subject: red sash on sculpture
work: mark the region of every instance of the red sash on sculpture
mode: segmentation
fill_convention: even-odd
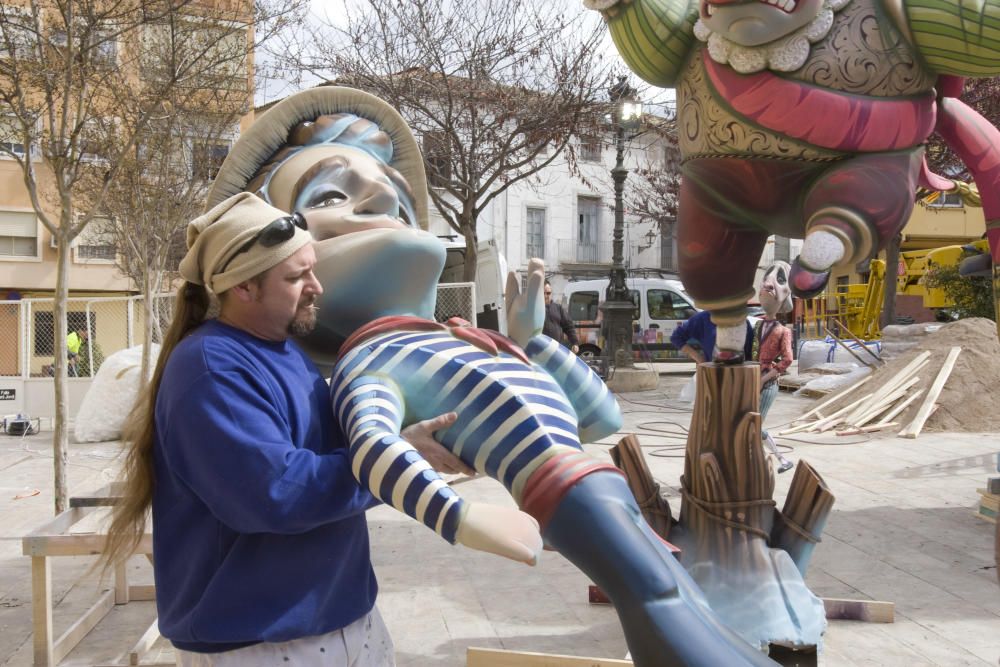
[[[778,76],[768,71],[745,75],[712,60],[705,50],[702,56],[707,75],[723,103],[752,122],[772,131],[825,148],[850,152],[890,151],[913,147],[923,143],[935,128],[936,110],[934,91],[910,98],[880,98],[837,91]]]

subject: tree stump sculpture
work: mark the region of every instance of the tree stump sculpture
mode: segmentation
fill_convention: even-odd
[[[774,472],[762,448],[759,407],[760,373],[757,363],[734,366],[704,363],[697,370],[697,397],[687,444],[679,524],[671,532],[671,541],[682,549],[681,561],[705,593],[711,606],[724,622],[753,645],[777,644],[794,647],[819,646],[826,623],[823,603],[805,585],[803,576],[834,499],[815,470],[800,460],[783,510],[778,512],[773,498]]]

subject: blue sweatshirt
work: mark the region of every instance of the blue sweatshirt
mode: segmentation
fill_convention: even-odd
[[[710,311],[703,310],[679,325],[671,334],[671,342],[675,349],[679,350],[686,345],[701,349],[707,361],[712,361],[716,340],[716,327],[710,318]],[[746,337],[744,345],[745,360],[752,360],[752,352],[753,330],[748,320],[746,326]]]
[[[153,510],[154,569],[160,632],[180,649],[214,653],[260,642],[279,642],[328,632],[346,626],[366,614],[374,605],[377,587],[370,559],[365,510],[376,501],[354,479],[342,436],[333,424],[327,384],[315,366],[293,342],[270,343],[211,319],[176,346],[167,363],[156,402],[155,483]]]

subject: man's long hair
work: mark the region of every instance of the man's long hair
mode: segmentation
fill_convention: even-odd
[[[155,405],[165,366],[172,352],[179,342],[204,321],[211,302],[208,291],[203,286],[186,282],[179,288],[175,301],[174,317],[165,335],[151,381],[142,391],[123,428],[122,439],[128,450],[120,477],[122,481],[121,500],[114,506],[105,548],[102,558],[105,570],[129,557],[136,549],[144,533],[149,510],[152,503],[154,480]]]

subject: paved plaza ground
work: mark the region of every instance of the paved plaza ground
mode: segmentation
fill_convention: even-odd
[[[836,503],[806,579],[817,596],[894,601],[896,622],[887,625],[835,620],[829,624],[820,666],[881,665],[996,666],[1000,660],[1000,595],[993,556],[993,525],[975,517],[976,490],[996,468],[1000,433],[924,433],[916,440],[823,436],[780,441],[795,448],[789,457],[806,459],[821,473],[836,496]],[[535,569],[453,546],[387,507],[369,513],[375,563],[381,586],[379,605],[395,640],[399,667],[445,667],[465,665],[466,647],[475,646],[609,658],[625,657],[625,641],[612,608],[587,603],[587,579],[555,552],[546,552]],[[21,553],[21,537],[51,517],[52,462],[50,433],[22,438],[0,437],[0,666],[25,667],[32,664],[30,559]],[[665,486],[675,513],[679,508],[678,485],[690,408],[674,400],[693,368],[678,365],[663,374],[657,391],[620,396],[626,422],[624,431],[639,434],[653,475]],[[62,665],[112,664],[121,660],[155,617],[153,602],[134,602],[114,608]],[[93,557],[55,558],[52,575],[57,633],[65,628],[108,586],[89,571]],[[115,477],[118,443],[72,444],[69,474],[73,496],[91,492]],[[781,393],[766,423],[773,428],[807,411],[816,402]],[[499,483],[479,478],[457,487],[466,498],[513,504]],[[152,583],[150,566],[136,557],[129,563],[133,583]],[[170,661],[172,652],[161,639],[146,660]],[[586,448],[597,457],[608,460],[608,449],[620,436]],[[778,476],[776,496],[780,505],[792,476]],[[39,495],[18,498],[38,488]]]

